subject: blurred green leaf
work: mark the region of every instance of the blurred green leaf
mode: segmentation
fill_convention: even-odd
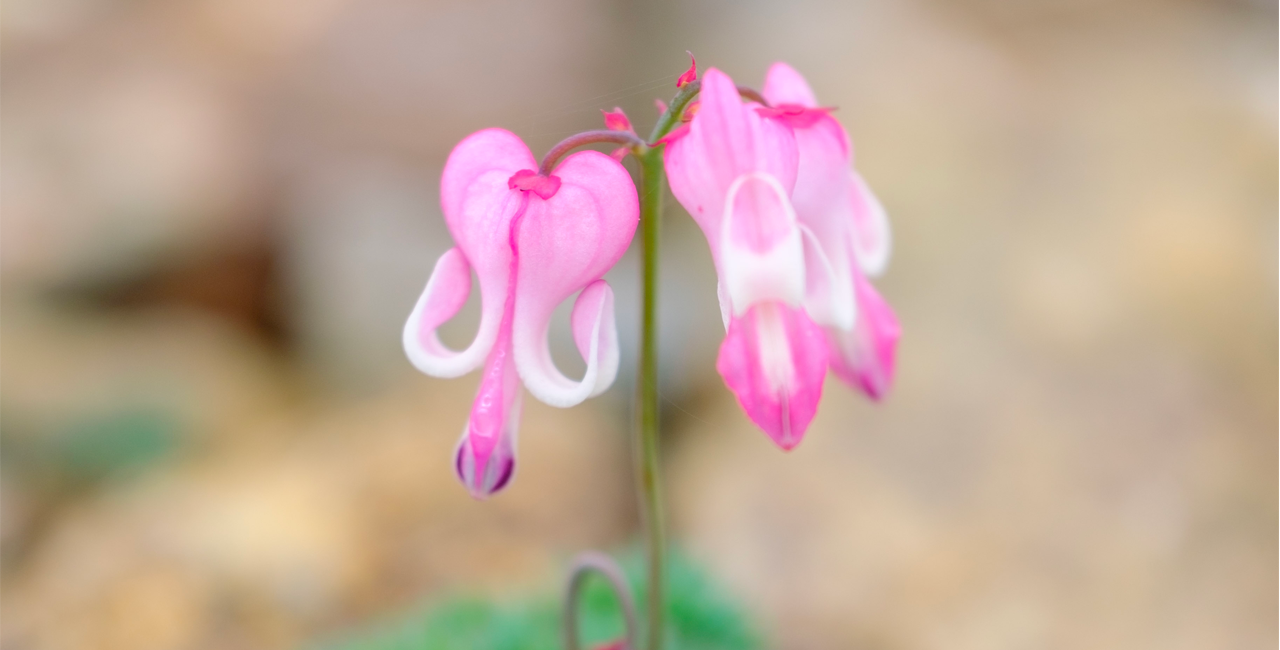
[[[443,600],[407,618],[353,631],[343,639],[315,646],[316,650],[554,650],[562,647],[559,634],[560,608],[558,596],[542,595],[499,603],[468,595]],[[755,650],[762,645],[744,612],[697,565],[680,553],[671,553],[668,571],[668,648],[672,650]],[[621,637],[624,623],[613,596],[602,581],[592,579],[584,589],[580,619],[582,638],[587,648]],[[636,589],[643,571],[640,553],[632,551],[623,556],[622,563],[635,592],[637,604],[644,604],[644,589]]]

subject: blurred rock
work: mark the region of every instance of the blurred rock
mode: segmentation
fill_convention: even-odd
[[[253,427],[268,443],[186,464],[111,489],[70,509],[50,529],[44,542],[17,571],[6,576],[4,646],[54,648],[290,647],[317,633],[391,609],[411,606],[424,594],[444,590],[496,589],[554,579],[563,558],[579,549],[620,542],[633,517],[621,433],[589,407],[566,411],[530,404],[525,413],[518,476],[510,489],[487,503],[474,502],[452,474],[451,456],[470,403],[471,382],[420,381],[394,395],[352,406],[323,409]],[[274,427],[297,431],[281,435]]]

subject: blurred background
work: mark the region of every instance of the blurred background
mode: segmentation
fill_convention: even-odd
[[[613,271],[626,366],[611,392],[570,411],[525,401],[518,480],[491,502],[473,502],[451,473],[450,453],[466,418],[477,377],[442,382],[416,374],[400,351],[400,328],[436,260],[452,244],[438,209],[438,174],[452,145],[479,127],[509,127],[540,153],[569,133],[601,127],[600,109],[621,105],[644,133],[694,51],[700,61],[758,87],[768,63],[784,59],[800,69],[854,137],[859,167],[890,212],[895,256],[879,286],[904,323],[897,387],[885,403],[873,406],[833,378],[804,445],[784,455],[746,421],[713,369],[721,328],[706,244],[676,203],[668,201],[662,289],[664,448],[673,539],[750,610],[774,648],[1153,648],[1276,648],[1277,636],[1277,11],[1272,1],[868,0],[864,2],[311,0],[8,0],[0,11],[0,207],[0,385],[0,597],[3,649],[291,648],[316,642],[458,590],[501,595],[554,587],[574,551],[625,546],[637,530],[628,442],[638,308],[635,250]],[[468,341],[477,321],[474,300],[444,335],[456,347]],[[567,372],[582,368],[568,341],[562,309],[555,353]]]

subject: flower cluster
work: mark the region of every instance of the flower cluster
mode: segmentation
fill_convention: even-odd
[[[899,322],[868,280],[885,269],[891,247],[886,213],[853,167],[853,153],[847,134],[828,109],[819,105],[803,76],[782,62],[769,70],[762,93],[742,93],[728,76],[712,67],[702,78],[699,99],[684,109],[680,126],[649,147],[665,145],[663,160],[672,192],[703,230],[718,272],[718,299],[727,332],[715,365],[749,418],[785,450],[798,445],[816,412],[827,370],[877,400],[892,383]],[[454,377],[484,366],[480,387],[455,457],[456,472],[475,497],[489,496],[508,484],[514,470],[521,383],[537,398],[553,406],[570,407],[607,389],[617,374],[619,357],[611,289],[601,276],[619,260],[632,238],[639,219],[638,193],[620,160],[632,149],[624,147],[611,156],[589,150],[571,154],[550,170],[542,169],[517,135],[490,128],[467,137],[451,153],[442,176],[443,216],[458,246],[442,255],[405,327],[403,344],[412,363],[429,376]],[[546,337],[553,309],[577,292],[571,319],[574,340],[588,367],[581,382],[564,377],[551,360]],[[474,342],[460,353],[439,342],[436,329],[460,310],[470,291],[472,269],[480,282],[482,318]],[[604,113],[609,130],[635,135],[629,120],[618,110]],[[679,79],[681,88],[697,81],[693,68]]]

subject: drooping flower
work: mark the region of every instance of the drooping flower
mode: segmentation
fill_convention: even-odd
[[[886,267],[890,251],[890,232],[885,211],[853,166],[853,151],[846,131],[830,113],[832,109],[820,107],[806,80],[786,63],[776,63],[769,69],[762,94],[772,106],[756,111],[771,120],[789,125],[794,133],[798,154],[798,168],[792,201],[803,228],[811,235],[808,259],[811,267],[821,264],[829,273],[810,273],[806,306],[812,318],[825,325],[831,350],[831,369],[842,379],[877,400],[885,395],[893,381],[896,346],[901,331],[896,316],[865,276],[878,276]]]
[[[487,129],[468,136],[451,153],[442,174],[441,200],[445,221],[457,245],[440,258],[403,331],[403,345],[410,360],[421,372],[438,377],[458,377],[484,365],[480,386],[455,456],[455,470],[474,497],[487,497],[506,486],[513,475],[522,383],[535,397],[553,406],[569,407],[606,390],[616,377],[619,358],[611,287],[600,277],[624,254],[638,222],[638,199],[629,174],[618,162],[599,152],[583,151],[568,156],[548,175],[539,175],[537,161],[518,136],[501,129]],[[567,378],[553,365],[546,336],[555,307],[579,290],[571,315],[572,335],[588,369],[580,382]],[[473,269],[481,287],[481,320],[474,341],[463,351],[450,350],[438,339],[437,328],[458,313],[470,293]]]
[[[801,231],[790,198],[797,176],[797,148],[789,125],[763,117],[740,99],[734,81],[713,67],[703,75],[699,110],[692,120],[668,136],[664,161],[672,192],[701,228],[708,241],[719,276],[718,295],[727,332],[717,360],[717,369],[751,420],[785,450],[799,443],[817,410],[828,362],[828,346],[822,330],[805,311],[806,263]]]

